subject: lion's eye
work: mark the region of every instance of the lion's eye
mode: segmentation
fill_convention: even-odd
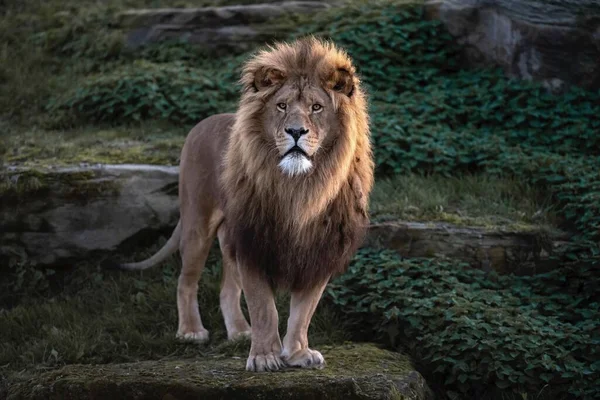
[[[278,102],[277,107],[280,111],[285,111],[287,107],[287,104],[285,103],[279,103]]]
[[[319,112],[324,108],[319,104],[313,104],[312,107],[312,111],[315,112]]]

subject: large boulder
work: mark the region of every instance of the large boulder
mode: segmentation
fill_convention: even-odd
[[[600,89],[600,3],[596,0],[437,0],[429,2],[430,12],[442,21],[450,32],[464,48],[466,57],[470,63],[477,66],[484,65],[500,65],[510,76],[541,81],[552,90],[559,90],[568,85],[575,85],[592,89]]]
[[[263,43],[268,40],[289,34],[290,21],[300,15],[321,12],[331,7],[328,3],[321,1],[287,1],[287,2],[225,6],[221,7],[153,9],[141,9],[131,10],[121,13],[118,17],[118,26],[127,31],[126,42],[129,47],[137,47],[145,44],[167,40],[183,41],[214,49],[218,47],[233,48],[244,50],[251,48],[258,43]],[[271,23],[273,20],[286,18],[289,23],[281,26]]]
[[[145,231],[157,232],[176,225],[178,218],[178,167],[166,167],[146,165],[96,165],[73,168],[52,169],[43,171],[28,169],[11,169],[0,174],[0,256],[16,258],[20,260],[42,264],[55,264],[70,259],[90,258],[93,253],[113,251],[129,239]]]
[[[403,354],[382,350],[370,344],[340,346],[322,350],[328,364],[324,370],[302,370],[294,369],[276,373],[252,373],[244,371],[244,360],[239,357],[218,357],[193,360],[161,361],[148,361],[126,364],[88,365],[70,365],[58,370],[44,373],[20,382],[13,382],[8,391],[8,400],[48,400],[59,399],[82,400],[86,399],[133,400],[234,399],[326,399],[363,400],[388,399],[423,400],[433,398],[424,378],[416,371],[407,357]]]

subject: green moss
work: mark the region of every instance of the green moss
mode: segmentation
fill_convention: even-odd
[[[304,392],[309,399],[315,384],[338,380],[334,385],[324,385],[322,398],[338,398],[334,394],[345,394],[349,399],[357,397],[357,388],[373,390],[391,390],[389,379],[374,375],[373,371],[400,378],[415,372],[408,358],[401,354],[387,353],[372,346],[338,346],[347,340],[350,334],[346,323],[324,303],[320,305],[311,324],[310,344],[324,354],[328,364],[322,371],[294,370],[276,374],[251,374],[243,371],[250,344],[247,340],[227,342],[218,303],[220,273],[218,252],[212,251],[200,284],[199,301],[204,323],[211,334],[210,343],[202,345],[182,343],[175,340],[176,318],[175,292],[179,262],[174,257],[159,268],[138,273],[106,272],[93,265],[80,264],[69,276],[61,275],[60,295],[32,293],[20,304],[0,314],[0,374],[6,376],[14,398],[32,399],[75,398],[94,392],[97,399],[127,399],[140,392],[152,396],[160,392],[159,400],[168,392],[175,398],[183,398],[218,393],[232,394],[244,398],[279,398],[260,396],[281,381],[285,382],[279,395]],[[280,331],[285,332],[289,303],[287,296],[278,296],[277,304],[280,315]],[[158,244],[133,258],[140,259],[156,250]],[[64,366],[42,376],[41,371]],[[204,384],[204,392],[194,390]],[[126,366],[115,363],[135,362]],[[357,383],[352,383],[352,373]]]
[[[17,384],[10,390],[15,398],[41,398],[56,399],[68,397],[74,399],[91,397],[116,399],[127,398],[135,393],[139,396],[186,398],[192,396],[221,398],[254,399],[260,398],[277,399],[347,398],[353,399],[405,398],[396,385],[406,380],[410,373],[415,373],[408,357],[399,353],[384,351],[371,344],[348,344],[343,346],[323,348],[323,353],[328,366],[322,370],[293,369],[277,373],[256,374],[244,371],[245,359],[220,356],[190,360],[147,361],[130,364],[114,364],[99,366],[75,365],[31,378],[28,383]],[[427,390],[421,390],[421,399]]]
[[[41,366],[48,368],[77,363],[99,364],[161,359],[167,357],[185,358],[201,356],[208,357],[222,354],[245,357],[249,349],[248,342],[227,342],[222,316],[219,307],[220,273],[220,254],[217,245],[212,250],[200,282],[199,301],[203,321],[211,336],[210,343],[200,346],[176,341],[177,317],[175,295],[180,263],[177,257],[172,257],[159,267],[138,273],[104,270],[95,262],[80,262],[73,268],[57,266],[44,291],[36,287],[30,288],[25,281],[19,288],[20,270],[26,272],[28,281],[40,270],[34,266],[23,264],[15,271],[10,266],[2,265],[3,272],[0,276],[0,306],[7,309],[0,312],[0,375]],[[311,345],[318,347],[343,342],[351,338],[346,321],[341,319],[339,313],[321,304],[312,320],[309,335]],[[277,301],[280,319],[280,331],[285,332],[289,307],[289,296],[279,295]],[[139,260],[149,256],[159,249],[164,243],[153,241],[154,245],[139,253],[130,255],[127,260]]]
[[[57,173],[47,170],[28,169],[22,172],[8,172],[0,173],[0,195],[5,201],[16,200],[18,201],[23,198],[40,197],[52,192],[54,196],[75,197],[88,198],[101,193],[117,192],[120,189],[116,183],[104,180],[100,181],[96,180],[96,172],[87,170],[85,171],[77,171],[61,173]]]
[[[20,197],[28,194],[37,192],[47,188],[48,184],[43,173],[35,170],[31,170],[20,174],[18,173],[0,173],[0,194],[4,197]]]

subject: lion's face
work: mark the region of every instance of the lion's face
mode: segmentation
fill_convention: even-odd
[[[331,44],[309,38],[292,45],[284,44],[258,53],[245,64],[241,79],[243,90],[235,129],[240,131],[239,139],[244,148],[239,151],[244,154],[246,171],[259,171],[265,161],[286,176],[308,177],[297,181],[310,182],[314,176],[326,176],[333,165],[338,165],[345,173],[351,162],[358,131],[368,133],[364,99],[355,70],[346,54]]]
[[[339,124],[333,104],[330,98],[323,88],[312,84],[305,79],[301,79],[295,82],[287,82],[266,102],[263,117],[265,132],[269,140],[273,141],[278,151],[279,158],[278,163],[283,173],[291,176],[304,174],[310,171],[318,160],[318,153],[330,143],[340,131]]]

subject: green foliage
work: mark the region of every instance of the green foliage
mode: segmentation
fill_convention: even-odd
[[[235,101],[237,95],[231,82],[224,84],[216,77],[205,73],[200,69],[188,67],[180,62],[167,65],[160,65],[144,61],[140,61],[120,68],[110,73],[97,75],[89,78],[79,87],[68,93],[64,102],[54,101],[48,104],[48,110],[65,108],[75,110],[80,116],[93,121],[102,121],[156,119],[172,120],[178,122],[202,119],[212,114],[235,110]]]
[[[365,83],[371,90],[371,97],[382,100],[397,100],[405,90],[415,91],[415,85],[427,85],[430,79],[458,69],[458,49],[439,21],[426,19],[422,5],[411,3],[400,5],[392,1],[379,1],[350,4],[342,12],[334,10],[311,19],[311,23],[303,25],[295,36],[310,34],[330,39],[348,51]]]
[[[44,118],[44,104],[87,81],[89,74],[110,72],[122,65],[130,65],[136,60],[161,61],[184,60],[195,63],[223,53],[222,49],[202,51],[195,47],[179,43],[163,43],[158,46],[149,46],[138,52],[129,51],[125,46],[125,31],[115,23],[121,11],[132,8],[181,7],[189,6],[196,7],[265,2],[261,0],[108,0],[101,1],[90,0],[4,0],[0,9],[0,35],[2,42],[0,49],[0,115],[10,118],[11,122],[31,126],[32,122],[39,122],[31,116]],[[68,112],[54,117],[56,127],[70,126],[73,122]],[[82,124],[84,115],[79,115],[75,122]],[[55,116],[57,110],[51,107],[50,112]],[[133,70],[130,77],[135,78]],[[213,67],[216,72],[221,70]]]
[[[361,321],[362,326],[373,327],[380,336],[393,344],[401,341],[428,370],[432,382],[444,382],[445,388],[465,398],[482,398],[497,390],[510,390],[516,393],[538,393],[546,384],[550,385],[554,398],[593,398],[600,395],[600,333],[598,329],[600,306],[596,293],[599,288],[592,267],[580,265],[533,277],[493,276],[460,263],[441,260],[419,259],[402,260],[395,252],[364,249],[355,258],[348,272],[329,285],[326,296],[352,319]]]

